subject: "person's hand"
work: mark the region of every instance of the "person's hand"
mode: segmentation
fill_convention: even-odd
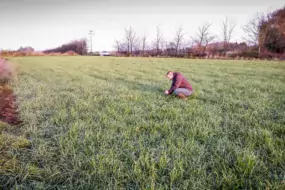
[[[165,90],[167,91],[163,92],[167,95],[169,95],[169,90]]]

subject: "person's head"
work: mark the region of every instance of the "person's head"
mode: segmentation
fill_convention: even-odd
[[[172,80],[174,76],[174,72],[172,71],[168,71],[166,75],[166,77],[170,79],[171,80]]]

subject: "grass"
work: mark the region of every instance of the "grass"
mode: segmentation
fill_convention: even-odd
[[[285,189],[285,64],[280,62],[250,61],[224,61],[144,58],[82,57],[27,57],[12,59],[20,72],[14,86],[20,106],[20,112],[24,123],[19,134],[29,139],[30,147],[9,153],[19,162],[15,169],[6,171],[4,175],[0,175],[0,182],[7,187],[46,189],[248,189]],[[171,85],[164,76],[168,70],[181,71],[191,82],[195,90],[194,96],[184,102],[174,97],[164,97],[163,92]]]

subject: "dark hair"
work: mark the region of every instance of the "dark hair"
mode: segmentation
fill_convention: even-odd
[[[167,75],[173,71],[169,71],[165,74]]]

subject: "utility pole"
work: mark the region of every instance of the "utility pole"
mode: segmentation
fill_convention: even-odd
[[[88,34],[89,34],[90,38],[90,51],[92,54],[92,41],[93,31],[91,29]]]

